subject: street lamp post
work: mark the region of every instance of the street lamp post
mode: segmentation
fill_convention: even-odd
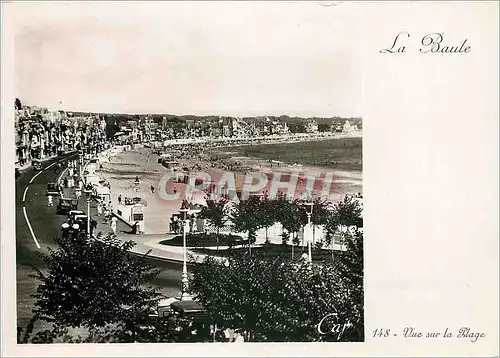
[[[192,299],[188,292],[189,290],[188,278],[187,269],[187,252],[186,235],[187,213],[189,211],[184,202],[179,211],[181,213],[183,229],[183,263],[182,282],[181,301],[188,300]]]
[[[81,178],[82,176],[82,172],[83,156],[83,149],[81,149],[79,153],[79,172]]]
[[[307,225],[308,229],[307,233],[311,232],[313,236],[314,235],[312,230],[311,229],[311,218],[313,211],[314,202],[310,201],[307,201],[304,205],[306,206],[307,220],[308,220]],[[309,237],[307,241],[308,245],[308,261],[312,263],[312,251],[311,246],[313,238]]]
[[[90,238],[90,201],[92,190],[87,181],[87,176],[85,176],[85,186],[84,193],[86,194],[87,210],[87,238],[91,239]],[[88,172],[89,171],[85,170],[84,175],[88,174]]]

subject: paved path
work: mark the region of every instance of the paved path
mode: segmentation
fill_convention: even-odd
[[[16,230],[15,234],[16,246],[16,276],[17,296],[16,294],[18,324],[25,326],[32,316],[31,310],[34,303],[34,298],[30,296],[35,293],[39,282],[29,276],[33,273],[32,266],[43,269],[43,264],[36,253],[47,252],[47,248],[55,246],[54,238],[59,234],[64,217],[55,214],[56,206],[48,207],[45,192],[47,183],[55,182],[63,169],[58,169],[56,165],[57,161],[64,161],[75,156],[75,153],[42,161],[42,171],[36,171],[31,167],[21,170],[21,176],[15,181],[15,210],[15,220]]]
[[[133,241],[137,244],[132,248],[131,252],[140,255],[147,255],[149,257],[170,262],[183,262],[183,247],[179,246],[171,246],[159,244],[160,241],[171,239],[178,234],[146,234],[138,235],[134,234],[132,227],[119,219],[117,222],[117,230],[116,232],[117,238],[123,241]],[[90,214],[92,219],[96,220],[97,226],[93,234],[103,233],[101,234],[110,234],[112,231],[109,222],[105,221],[104,215],[97,216],[97,202],[93,200],[90,203]],[[81,195],[78,205],[79,209],[87,213],[87,204],[85,195]],[[196,254],[188,249],[188,261],[190,256],[198,262],[203,261],[205,255]],[[75,198],[75,188],[64,188],[64,197]]]

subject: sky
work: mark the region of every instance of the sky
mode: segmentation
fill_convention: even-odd
[[[15,32],[14,52],[16,97],[29,104],[75,111],[251,116],[256,115],[338,116],[361,116],[360,109],[363,70],[359,64],[355,11],[347,11],[349,5],[325,6],[319,3],[271,3],[195,2],[105,3],[33,3],[14,4]]]

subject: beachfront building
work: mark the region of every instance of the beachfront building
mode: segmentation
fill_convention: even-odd
[[[336,121],[333,121],[331,127],[331,132],[336,133],[341,133],[343,130],[343,125],[340,123]]]
[[[16,155],[16,165],[21,166],[30,164],[32,160],[41,159],[57,154],[57,150],[60,140],[59,135],[61,131],[61,125],[58,123],[59,113],[49,112],[46,108],[24,106],[15,110],[15,133]]]
[[[232,126],[232,137],[243,138],[250,137],[252,134],[251,126],[241,118],[233,118],[231,122]]]
[[[346,134],[351,134],[358,130],[356,125],[351,125],[350,121],[348,120],[345,121],[342,132]]]
[[[317,133],[318,131],[318,126],[317,122],[313,119],[309,119],[306,125],[306,132],[309,133]]]
[[[272,134],[273,134],[283,135],[291,133],[287,123],[285,122],[281,122],[278,120],[272,122]]]
[[[31,164],[33,160],[40,160],[82,148],[87,145],[89,154],[94,153],[102,149],[106,140],[106,122],[97,115],[91,113],[77,114],[66,112],[62,109],[52,110],[43,107],[23,105],[20,101],[16,99],[15,122],[15,133],[16,155],[15,164],[20,168]]]

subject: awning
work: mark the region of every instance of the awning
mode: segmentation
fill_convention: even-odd
[[[176,311],[183,313],[191,313],[202,312],[204,307],[200,304],[194,301],[188,300],[190,301],[178,301],[171,303],[171,308]]]

